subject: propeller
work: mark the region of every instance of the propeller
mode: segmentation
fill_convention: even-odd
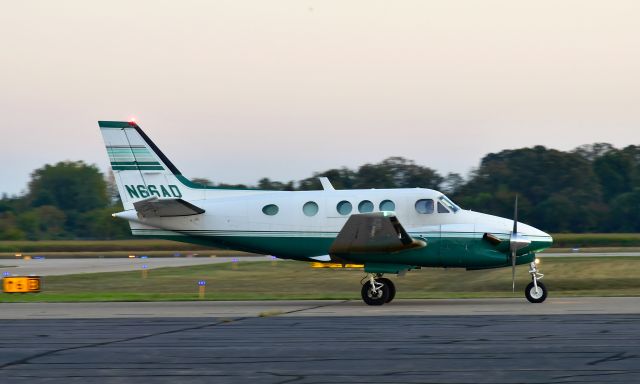
[[[529,245],[532,242],[522,234],[517,232],[518,216],[518,194],[515,198],[514,211],[514,216],[513,229],[510,235],[510,244],[512,272],[512,291],[515,292],[515,273],[516,265],[517,251]]]
[[[512,270],[512,289],[515,293],[515,271],[517,255],[517,251],[531,244],[531,240],[524,235],[518,232],[517,223],[518,225],[518,196],[516,195],[515,199],[513,228],[509,240],[509,248]],[[485,233],[482,239],[497,247],[504,241],[490,233]]]

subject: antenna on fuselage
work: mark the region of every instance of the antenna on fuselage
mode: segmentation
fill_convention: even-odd
[[[335,189],[327,177],[318,177],[324,190],[326,191],[327,190],[331,191],[335,190]]]

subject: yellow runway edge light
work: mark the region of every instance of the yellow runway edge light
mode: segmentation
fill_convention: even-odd
[[[14,276],[10,277],[3,277],[3,292],[8,293],[31,293],[40,292],[41,284],[41,280],[40,276]]]
[[[348,264],[332,263],[314,262],[310,264],[312,268],[364,268],[364,265],[358,264]]]

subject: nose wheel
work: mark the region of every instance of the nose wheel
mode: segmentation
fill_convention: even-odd
[[[395,287],[392,281],[379,275],[374,276],[372,273],[362,287],[361,293],[363,301],[368,305],[379,306],[392,301],[394,299],[396,291]]]
[[[531,262],[529,272],[532,277],[532,282],[528,284],[525,290],[525,296],[529,302],[534,303],[541,303],[545,301],[547,296],[547,290],[544,284],[538,280],[543,278],[543,274],[538,272],[537,266],[535,262]]]

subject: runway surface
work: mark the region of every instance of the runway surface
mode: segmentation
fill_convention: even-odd
[[[33,275],[40,276],[63,275],[85,273],[127,271],[140,270],[144,264],[149,269],[168,267],[176,267],[225,263],[231,262],[235,258],[231,257],[182,257],[168,258],[158,257],[154,258],[114,258],[38,259],[27,260],[21,259],[14,260],[8,259],[0,260],[0,265],[8,266],[0,268],[1,272],[8,272],[13,275]],[[256,261],[267,261],[272,260],[267,256],[245,256],[238,258],[239,262]]]
[[[542,304],[530,304],[523,298],[477,299],[462,299],[396,300],[391,304],[378,307],[365,305],[359,300],[338,301],[334,300],[266,301],[197,301],[175,302],[125,302],[81,303],[0,303],[0,319],[55,319],[85,318],[204,317],[224,318],[253,317],[266,313],[283,316],[332,317],[401,316],[441,316],[445,315],[458,316],[481,315],[547,315],[570,314],[633,314],[640,315],[640,297],[577,297],[557,298],[551,297]]]
[[[376,309],[354,301],[146,303],[59,304],[1,304],[0,381],[10,383],[127,383],[347,383],[505,383],[640,382],[640,302],[639,298],[577,298],[551,300],[541,305],[526,304],[516,299],[469,300],[402,300]],[[602,313],[612,308],[617,312]],[[586,314],[576,314],[581,308]]]

